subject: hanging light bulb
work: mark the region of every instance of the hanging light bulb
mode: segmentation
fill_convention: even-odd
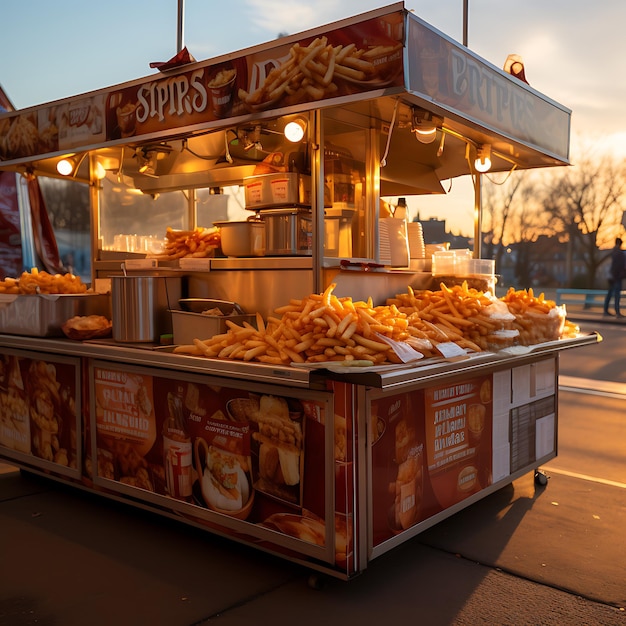
[[[287,139],[291,142],[296,143],[302,140],[304,136],[306,128],[306,123],[302,118],[297,118],[297,119],[287,123],[284,129],[284,134]]]
[[[415,135],[417,140],[421,143],[425,144],[429,144],[435,141],[437,135],[437,131],[443,122],[442,118],[430,112],[415,108],[412,111],[411,130]]]
[[[101,180],[105,178],[106,176],[106,170],[104,166],[100,161],[96,160],[94,167],[94,175],[97,180]]]
[[[76,159],[73,157],[66,157],[58,161],[56,166],[57,172],[63,176],[68,176],[72,174],[76,166]]]
[[[422,143],[427,144],[431,143],[435,140],[436,136],[436,128],[425,129],[415,128],[414,132],[418,141]]]
[[[476,158],[474,162],[474,166],[476,171],[480,173],[484,173],[490,170],[492,165],[491,158],[491,146],[487,144],[478,145]]]

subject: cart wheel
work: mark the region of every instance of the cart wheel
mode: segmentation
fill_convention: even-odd
[[[548,480],[548,476],[543,472],[539,470],[536,470],[534,476],[534,480],[537,485],[543,486],[547,485]]]
[[[318,590],[325,588],[326,581],[325,577],[321,573],[314,572],[309,575],[308,580],[308,586],[313,589]]]

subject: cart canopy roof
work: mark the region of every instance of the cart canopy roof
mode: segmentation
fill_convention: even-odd
[[[75,155],[82,163],[74,177],[89,180],[89,154],[131,176],[138,171],[136,150],[157,146],[162,160],[160,187],[206,184],[206,170],[215,171],[209,185],[244,176],[254,160],[251,154],[233,154],[229,149],[239,127],[252,124],[261,125],[271,147],[272,125],[322,108],[331,124],[359,120],[382,131],[384,161],[381,173],[382,195],[442,192],[439,181],[470,173],[469,152],[488,144],[492,157],[492,172],[569,164],[570,110],[539,93],[522,80],[490,64],[406,10],[401,2],[361,15],[210,60],[196,62],[180,54],[148,77],[14,112],[0,113],[0,169],[56,177],[56,163],[62,156]],[[427,144],[415,139],[424,123],[436,126],[439,140]]]

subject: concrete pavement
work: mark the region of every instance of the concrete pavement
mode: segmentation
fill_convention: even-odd
[[[95,626],[186,626],[214,623],[222,626],[269,625],[422,624],[426,625],[525,624],[626,624],[624,569],[626,553],[623,530],[626,525],[626,490],[602,485],[577,485],[575,479],[555,473],[545,488],[536,488],[531,473],[371,563],[362,575],[348,582],[330,579],[320,591],[307,586],[309,572],[298,565],[134,508],[45,479],[18,472],[4,464],[0,480],[0,625]],[[600,511],[600,520],[580,519],[579,511]]]
[[[535,487],[532,472],[372,562],[363,574],[348,582],[329,578],[321,591],[308,586],[309,571],[293,563],[130,506],[18,470],[0,461],[0,626],[114,626],[271,625],[443,625],[626,625],[626,491],[620,447],[626,439],[626,422],[617,418],[608,423],[598,421],[599,414],[623,415],[623,398],[594,398],[562,391],[559,398],[561,418],[559,456],[544,467],[550,478],[546,487]],[[598,441],[585,435],[585,423],[593,421]],[[595,323],[602,315],[586,312]],[[575,420],[577,431],[568,433]]]

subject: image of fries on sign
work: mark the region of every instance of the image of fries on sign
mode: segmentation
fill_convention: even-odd
[[[403,71],[403,45],[401,39],[394,39],[385,32],[377,20],[361,23],[358,28],[348,27],[317,37],[310,41],[305,40],[264,53],[259,53],[248,59],[250,80],[247,89],[239,88],[238,99],[250,110],[261,110],[323,100],[329,98],[401,84]]]

